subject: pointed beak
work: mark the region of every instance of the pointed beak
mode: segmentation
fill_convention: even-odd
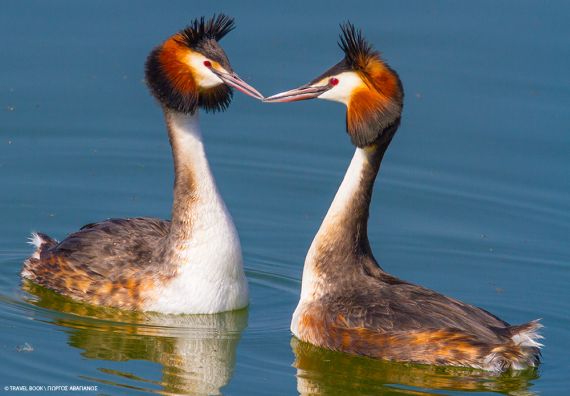
[[[264,100],[264,96],[261,93],[241,79],[236,73],[232,72],[229,73],[220,71],[213,68],[211,70],[225,83],[230,86],[236,89],[245,94],[253,97],[260,100]]]
[[[328,85],[316,86],[312,86],[307,84],[298,88],[287,91],[268,97],[262,101],[270,103],[283,102],[291,102],[295,101],[306,100],[316,98],[331,88],[332,87]]]

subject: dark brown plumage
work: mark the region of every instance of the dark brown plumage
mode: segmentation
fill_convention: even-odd
[[[125,309],[140,309],[156,288],[169,281],[176,274],[176,266],[165,259],[169,252],[165,249],[171,222],[152,218],[133,218],[129,219],[111,219],[101,222],[86,225],[59,243],[43,233],[38,235],[42,242],[35,254],[24,262],[23,274],[26,278],[61,294],[96,305],[114,306]]]

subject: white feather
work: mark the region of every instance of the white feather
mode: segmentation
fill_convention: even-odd
[[[512,344],[519,348],[521,354],[516,358],[507,360],[500,352],[491,352],[485,357],[483,369],[497,372],[501,372],[509,368],[516,370],[523,370],[537,365],[538,361],[537,350],[544,346],[538,341],[544,337],[538,333],[539,329],[543,327],[538,321],[533,321],[527,329],[516,334],[511,337]]]
[[[512,338],[513,343],[522,347],[527,347],[540,348],[544,345],[537,340],[545,338],[537,332],[538,330],[543,327],[541,323],[535,323],[535,326],[525,331],[517,333]]]
[[[40,247],[42,243],[44,243],[43,239],[35,232],[32,232],[32,233],[28,240],[28,243],[38,248]]]
[[[36,232],[32,232],[31,236],[29,237],[28,242],[31,245],[35,246],[36,248],[31,257],[31,258],[35,259],[39,259],[40,257],[40,249],[41,245],[45,242]],[[24,273],[23,274],[25,277]]]

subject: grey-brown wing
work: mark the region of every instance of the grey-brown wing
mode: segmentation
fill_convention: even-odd
[[[506,336],[508,324],[490,313],[482,309],[445,296],[434,291],[416,285],[401,281],[389,275],[371,277],[357,288],[337,295],[327,302],[333,316],[340,314],[350,327],[360,327],[388,332],[393,331],[407,331],[431,329],[455,329],[496,342],[503,332]]]
[[[148,267],[156,261],[162,245],[170,227],[170,221],[152,218],[130,218],[128,219],[113,219],[86,225],[76,232],[71,234],[57,245],[41,253],[43,254],[58,257],[71,265],[81,266],[110,280],[134,270]]]

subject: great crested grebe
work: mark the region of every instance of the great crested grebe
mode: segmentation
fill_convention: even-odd
[[[234,73],[225,53],[217,42],[235,27],[233,19],[221,14],[208,20],[196,19],[186,28],[170,37],[150,53],[146,63],[146,80],[151,93],[162,104],[173,154],[175,174],[172,221],[148,218],[112,219],[88,225],[59,242],[43,234],[33,234],[32,241],[37,250],[24,263],[22,277],[67,296],[93,304],[129,309],[170,313],[212,313],[240,309],[248,305],[248,287],[243,268],[241,247],[235,227],[217,188],[207,160],[198,121],[198,108],[213,112],[225,110],[233,97],[230,86],[261,100],[263,96]]]
[[[306,85],[266,98],[265,102],[287,102],[315,98],[337,101],[347,105],[346,127],[356,151],[340,187],[308,252],[304,266],[300,300],[292,318],[291,331],[299,339],[325,348],[382,359],[439,365],[465,366],[494,371],[538,366],[540,360],[539,323],[534,321],[521,325],[513,326],[482,309],[445,296],[436,292],[401,280],[385,272],[377,263],[372,253],[367,234],[369,208],[373,187],[383,156],[399,126],[403,104],[403,89],[397,73],[388,66],[351,23],[341,25],[342,31],[339,44],[345,55],[343,60]]]

